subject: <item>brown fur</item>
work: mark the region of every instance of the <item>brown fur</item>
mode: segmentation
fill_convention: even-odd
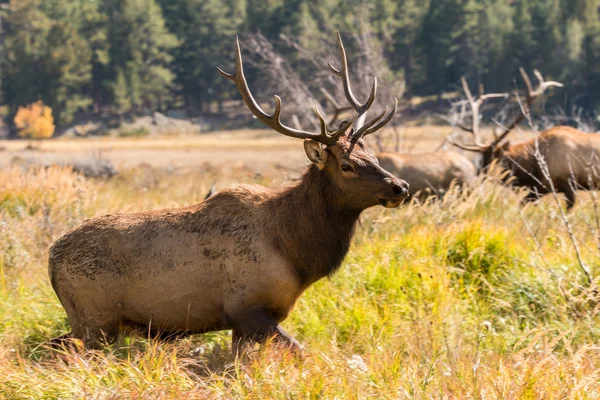
[[[588,134],[566,126],[556,126],[544,132],[537,138],[540,153],[546,161],[551,179],[556,191],[566,194],[569,209],[573,206],[575,199],[575,190],[580,189],[594,190],[600,188],[599,168],[600,164],[600,136],[593,134]],[[510,170],[514,185],[529,188],[532,192],[528,200],[536,199],[538,194],[544,194],[550,192],[550,186],[542,171],[534,154],[536,146],[536,139],[532,139],[526,142],[513,145],[507,143],[503,146],[483,154],[483,165],[489,165],[493,159],[497,159],[506,168]]]
[[[199,204],[186,207],[130,214],[114,214],[91,219],[56,241],[50,249],[49,271],[52,284],[68,315],[74,337],[82,339],[87,346],[94,346],[100,338],[112,339],[126,326],[157,333],[195,333],[234,328],[234,340],[263,340],[267,336],[278,336],[292,345],[296,344],[277,324],[286,318],[300,294],[312,283],[336,271],[348,250],[357,220],[364,209],[379,204],[395,207],[407,195],[407,185],[378,166],[376,159],[359,143],[349,161],[342,157],[349,144],[345,138],[335,145],[325,148],[313,143],[305,148],[313,163],[298,184],[291,187],[277,190],[245,185],[223,190]],[[354,173],[341,172],[341,163],[351,163]]]
[[[477,169],[471,161],[459,153],[451,152],[440,152],[416,154],[394,153],[383,152],[377,155],[380,165],[385,169],[397,176],[402,176],[410,185],[410,196],[420,195],[440,194],[449,189],[452,184],[462,185],[470,183],[477,176]]]

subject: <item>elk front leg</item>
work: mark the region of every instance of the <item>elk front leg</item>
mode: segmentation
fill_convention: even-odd
[[[300,344],[284,330],[270,312],[260,308],[245,311],[238,314],[229,316],[233,330],[232,341],[232,349],[234,356],[241,355],[248,344],[257,343],[262,344],[271,339],[284,344],[294,351],[301,351]]]
[[[561,188],[560,191],[562,191],[565,195],[566,199],[567,211],[571,210],[575,204],[576,198],[576,193],[574,188],[572,184],[568,182],[568,184]]]

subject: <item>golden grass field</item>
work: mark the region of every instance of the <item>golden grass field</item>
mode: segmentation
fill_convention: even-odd
[[[138,337],[124,338],[100,351],[50,350],[46,341],[69,330],[65,314],[48,282],[47,249],[54,240],[89,217],[116,212],[129,212],[185,205],[201,201],[215,179],[219,189],[240,182],[270,186],[286,184],[297,177],[307,163],[300,141],[265,133],[244,131],[188,137],[134,139],[54,140],[42,143],[38,150],[25,152],[26,141],[0,142],[0,223],[0,399],[228,399],[232,398],[423,399],[595,399],[600,397],[600,298],[597,277],[600,273],[600,216],[595,193],[583,195],[565,221],[560,210],[562,200],[547,196],[540,203],[519,206],[523,194],[500,185],[497,174],[481,178],[468,192],[450,191],[442,201],[406,205],[398,209],[373,208],[366,211],[348,256],[338,274],[313,286],[302,297],[283,326],[307,347],[301,359],[269,344],[247,358],[235,361],[230,354],[230,332],[199,335],[171,344]],[[85,179],[66,167],[24,168],[19,160],[32,158],[54,163],[95,156],[109,159],[120,168],[120,174],[109,180]],[[420,151],[437,147],[445,131],[441,128],[414,128],[405,134],[407,146]],[[574,251],[577,246],[595,281],[588,283]]]

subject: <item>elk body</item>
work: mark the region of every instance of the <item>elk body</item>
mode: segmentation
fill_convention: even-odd
[[[505,139],[514,128],[527,117],[532,103],[550,87],[563,87],[561,83],[545,80],[538,70],[534,71],[540,86],[534,90],[528,75],[521,67],[520,72],[527,89],[525,102],[521,106],[520,112],[513,122],[493,141],[487,145],[482,145],[475,133],[475,143],[471,145],[453,144],[462,149],[480,153],[482,160],[482,170],[486,170],[493,162],[498,162],[500,166],[509,171],[511,185],[528,188],[529,192],[524,201],[536,200],[540,196],[553,191],[565,194],[568,210],[574,206],[576,190],[593,190],[600,189],[600,136],[584,133],[568,126],[558,126],[543,132],[535,138],[525,142],[512,145]],[[473,119],[478,118],[477,110],[473,108]]]
[[[258,118],[279,133],[305,139],[305,152],[312,163],[296,186],[274,190],[256,186],[239,186],[221,191],[199,204],[181,208],[130,214],[118,214],[99,217],[87,221],[55,242],[49,253],[49,272],[52,285],[67,313],[72,330],[71,336],[82,340],[87,347],[95,347],[103,338],[109,341],[128,327],[162,336],[183,335],[232,328],[234,353],[240,346],[273,337],[297,348],[297,343],[279,325],[287,316],[298,298],[312,283],[335,272],[346,255],[361,211],[373,206],[396,207],[407,195],[408,185],[380,167],[375,157],[365,151],[361,137],[378,130],[394,116],[395,108],[386,116],[382,114],[367,122],[365,116],[375,97],[376,84],[367,103],[359,104],[352,94],[348,75],[346,55],[338,33],[342,68],[331,70],[342,79],[348,99],[357,114],[336,131],[329,131],[321,114],[317,111],[321,126],[321,133],[306,132],[290,128],[280,122],[281,103],[277,96],[275,112],[270,116],[258,106],[249,90],[244,76],[240,48],[236,40],[236,73],[221,74],[236,83],[245,103]]]
[[[382,167],[396,175],[401,176],[410,183],[410,192],[411,196],[419,194],[426,196],[432,194],[441,195],[453,185],[461,186],[470,184],[477,177],[478,171],[473,162],[463,155],[455,152],[445,152],[440,151],[427,153],[395,153],[389,152],[381,153],[376,156]],[[472,132],[476,138],[479,134],[479,118],[475,117],[484,102],[489,99],[506,97],[506,94],[485,94],[481,85],[478,99],[472,95],[465,79],[463,77],[462,82],[467,101],[473,111],[472,127],[468,128],[461,125],[463,129]]]
[[[575,202],[575,190],[600,190],[600,136],[584,133],[568,126],[557,126],[543,132],[537,137],[526,142],[512,145],[507,141],[503,146],[485,149],[482,153],[483,165],[489,165],[492,161],[497,160],[503,168],[509,170],[513,185],[528,188],[530,192],[525,200],[535,200],[541,195],[548,193],[553,189],[557,192],[565,194],[568,209],[572,208]],[[542,164],[538,158],[543,159]]]
[[[472,182],[477,175],[477,168],[467,157],[455,152],[435,152],[415,154],[407,153],[384,152],[376,155],[381,167],[397,176],[401,176],[411,185],[409,190],[411,197],[420,195],[425,196],[432,194],[441,195],[453,185],[461,186]]]

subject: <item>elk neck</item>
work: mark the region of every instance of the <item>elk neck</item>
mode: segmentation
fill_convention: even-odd
[[[500,160],[503,167],[510,171],[513,179],[513,185],[518,186],[523,186],[536,187],[540,192],[544,191],[543,185],[539,185],[539,179],[542,175],[538,162],[534,154],[536,145],[534,140],[513,145],[505,151]],[[544,146],[544,142],[540,141],[540,146]]]
[[[297,272],[300,283],[304,288],[324,277],[333,274],[340,266],[349,248],[361,210],[351,210],[340,202],[343,195],[326,171],[312,165],[305,173],[298,184],[286,189],[269,201],[267,207],[270,214],[268,225],[273,238],[275,248],[292,263]]]

